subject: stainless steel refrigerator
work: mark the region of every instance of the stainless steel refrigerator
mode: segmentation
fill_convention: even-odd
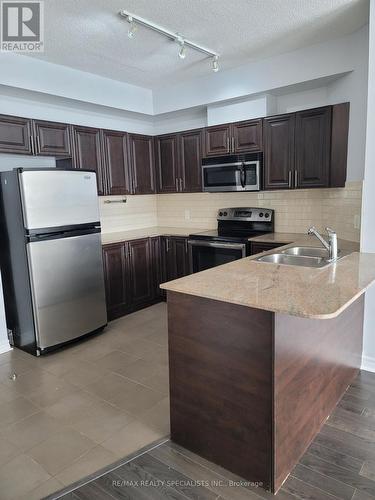
[[[107,324],[101,243],[101,234],[95,172],[86,170],[40,169],[16,169],[1,173],[1,212],[0,261],[3,284],[7,325],[11,344],[37,355],[78,338],[100,330]]]

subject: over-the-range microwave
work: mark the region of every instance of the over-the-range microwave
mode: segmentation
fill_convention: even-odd
[[[218,157],[204,158],[202,161],[202,180],[203,190],[209,192],[242,191],[257,191],[261,189],[261,179],[262,153],[248,153]]]

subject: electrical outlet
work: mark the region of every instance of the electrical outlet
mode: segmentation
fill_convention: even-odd
[[[360,215],[356,214],[355,216],[354,214],[354,228],[356,229],[360,229],[361,218]]]
[[[190,220],[191,218],[191,214],[190,210],[185,210],[184,215],[185,216],[185,220]]]

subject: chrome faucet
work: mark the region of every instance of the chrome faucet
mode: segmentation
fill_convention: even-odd
[[[310,235],[315,235],[326,249],[328,252],[329,257],[328,258],[329,261],[333,261],[337,259],[339,251],[337,245],[337,235],[335,231],[328,227],[326,229],[328,236],[328,242],[323,238],[314,226],[309,228],[308,233]]]

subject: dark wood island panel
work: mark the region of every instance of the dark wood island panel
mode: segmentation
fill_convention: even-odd
[[[173,441],[252,482],[262,483],[264,488],[276,492],[306,449],[357,373],[360,365],[362,346],[363,296],[335,318],[324,320],[300,318],[175,292],[168,292],[169,359],[170,367],[171,435]]]
[[[241,476],[260,482],[266,487],[270,487],[271,446],[272,426],[271,414],[272,406],[272,313],[254,309],[183,294],[168,292],[169,363],[170,369],[171,437],[173,441]]]
[[[364,296],[362,296],[337,317],[332,319],[308,319],[282,314],[275,314],[274,343],[274,485],[276,492],[305,451],[350,384],[357,375],[361,364]]]

